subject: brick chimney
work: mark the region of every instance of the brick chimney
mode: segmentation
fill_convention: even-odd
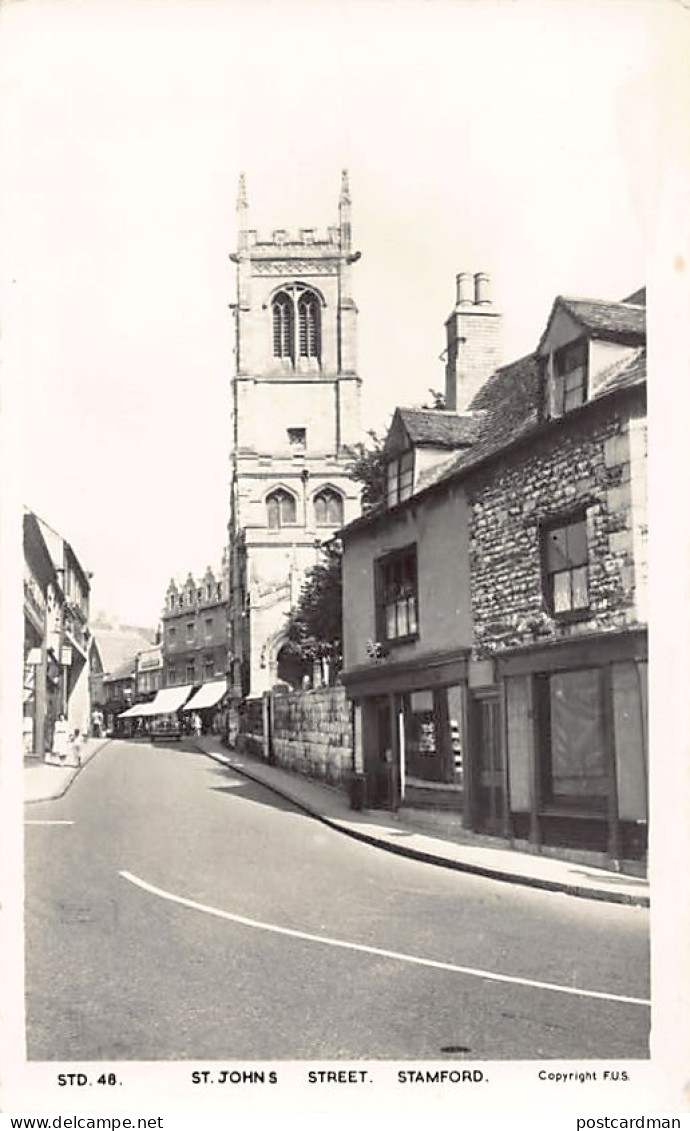
[[[456,276],[456,306],[446,322],[446,408],[458,412],[465,411],[481,386],[501,363],[501,314],[493,305],[490,295],[490,279],[486,273],[471,274],[464,271]]]

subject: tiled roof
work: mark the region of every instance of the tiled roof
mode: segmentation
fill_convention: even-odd
[[[426,446],[445,447],[451,450],[471,443],[477,433],[477,421],[468,415],[461,415],[444,410],[409,408],[399,408],[398,411],[413,444],[417,446]]]
[[[487,381],[471,403],[471,410],[481,409],[483,413],[483,424],[478,438],[472,446],[444,464],[442,472],[435,481],[440,482],[471,468],[490,456],[499,454],[504,448],[537,428],[548,427],[549,422],[540,422],[539,411],[541,387],[537,355],[529,355],[516,362],[501,368]],[[640,347],[629,357],[618,361],[600,376],[600,383],[592,400],[597,401],[612,392],[644,383],[646,376],[646,350]]]
[[[135,672],[135,657],[132,657],[104,676],[104,682],[108,682],[125,679],[134,676]]]
[[[153,640],[154,633],[147,630],[102,629],[92,625],[93,635],[98,647],[103,667],[104,674],[111,674],[118,670],[126,661],[133,660],[138,652],[151,647]]]
[[[610,302],[587,299],[574,299],[561,296],[557,301],[585,328],[595,334],[599,332],[603,334],[644,335],[646,328],[646,311],[643,306],[622,302]]]

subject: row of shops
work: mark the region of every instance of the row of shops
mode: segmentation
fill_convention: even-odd
[[[135,704],[119,714],[115,722],[114,733],[123,737],[167,735],[178,735],[182,733],[220,733],[222,722],[222,703],[227,691],[227,682],[223,679],[196,685],[189,684],[159,689],[152,700]]]

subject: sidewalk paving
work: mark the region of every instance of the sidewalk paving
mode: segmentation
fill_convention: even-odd
[[[82,745],[79,752],[80,760],[79,765],[63,766],[44,762],[38,758],[24,758],[24,779],[25,803],[32,803],[57,799],[62,797],[82,768],[110,739],[106,738],[90,738]]]
[[[413,814],[406,811],[354,811],[349,808],[349,797],[344,791],[265,762],[250,755],[228,750],[217,737],[208,736],[192,740],[200,751],[244,776],[271,789],[323,823],[354,838],[394,853],[449,868],[498,880],[605,902],[649,907],[649,885],[646,879],[509,848],[503,843],[489,844],[488,839],[457,828],[446,834],[437,830],[432,833],[419,827]]]

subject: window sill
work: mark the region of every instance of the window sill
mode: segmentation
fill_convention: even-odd
[[[551,615],[556,624],[566,624],[579,622],[589,620],[592,615],[592,609],[588,606],[585,608],[559,612],[552,612]]]
[[[580,798],[574,806],[566,803],[551,802],[542,806],[538,810],[538,816],[556,818],[574,818],[580,820],[605,820],[607,816],[606,809],[601,807],[601,803],[595,804],[594,801],[588,803],[586,799]]]
[[[416,642],[419,638],[419,632],[389,639],[387,638],[383,640],[383,644],[386,651],[397,646]]]

